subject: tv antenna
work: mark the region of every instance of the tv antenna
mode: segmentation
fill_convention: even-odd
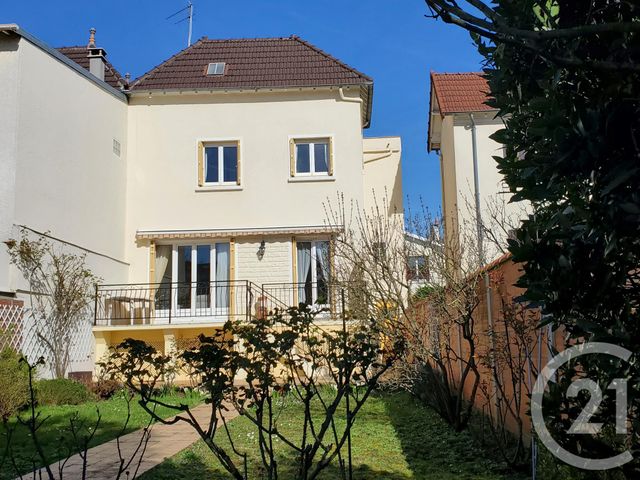
[[[168,20],[173,18],[186,11],[187,13],[185,17],[178,20],[173,23],[175,24],[179,24],[188,20],[189,24],[187,46],[190,46],[191,44],[192,33],[193,7],[191,0],[189,0],[186,7],[182,8],[166,18]]]

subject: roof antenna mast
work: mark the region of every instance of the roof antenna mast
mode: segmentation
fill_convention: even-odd
[[[193,7],[193,5],[191,0],[189,0],[186,7],[179,10],[166,18],[168,20],[174,17],[183,12],[187,11],[187,16],[173,23],[178,24],[188,20],[189,24],[188,33],[188,39],[187,44],[188,48],[191,44],[192,34]]]
[[[191,1],[189,0],[188,3],[189,14],[188,15],[189,22],[188,35],[188,42],[187,46],[189,47],[191,45],[192,33],[192,29],[193,9],[193,5]]]

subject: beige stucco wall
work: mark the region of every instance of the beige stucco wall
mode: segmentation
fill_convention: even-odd
[[[337,90],[332,91],[186,95],[157,95],[132,98],[129,110],[129,140],[126,244],[127,256],[132,265],[129,281],[148,281],[148,249],[145,243],[135,244],[136,230],[195,229],[219,229],[324,225],[326,218],[323,202],[336,198],[336,193],[341,192],[362,202],[364,188],[359,103],[340,101]],[[241,140],[241,190],[206,190],[197,187],[197,142],[203,140]],[[329,181],[290,181],[289,137],[332,136],[334,152],[334,178]],[[346,94],[355,98],[357,94],[355,90]]]
[[[447,115],[437,119],[441,129],[440,158],[441,163],[442,209],[445,225],[445,237],[450,245],[454,238],[461,241],[465,250],[476,250],[477,235],[476,226],[472,129],[469,113]],[[523,203],[509,204],[510,195],[493,157],[503,155],[502,146],[489,137],[503,126],[502,120],[494,118],[494,112],[475,113],[479,185],[481,214],[483,225],[493,233],[494,239],[484,238],[485,261],[489,262],[503,253],[506,246],[506,231],[517,225],[527,211],[527,206]]]
[[[389,215],[403,215],[404,210],[403,203],[401,158],[402,150],[400,137],[370,137],[363,139],[364,183],[364,208],[368,213],[375,207],[386,208]]]
[[[441,136],[440,162],[441,168],[442,212],[444,223],[444,231],[445,237],[449,243],[458,236],[458,192],[456,176],[456,162],[454,142],[453,116],[446,116],[442,119]]]
[[[506,236],[501,230],[499,223],[503,223],[502,212],[511,218],[506,221],[516,222],[522,205],[508,204],[510,195],[493,157],[503,155],[502,146],[489,137],[503,126],[502,122],[494,117],[494,112],[485,114],[475,114],[477,150],[481,214],[483,224],[494,233],[502,247],[506,246]],[[455,169],[457,193],[457,201],[460,229],[469,232],[475,232],[475,196],[473,162],[471,122],[468,116],[460,114],[454,118],[453,136],[455,155]],[[486,263],[504,253],[494,241],[486,239],[484,245]]]
[[[127,107],[126,102],[117,98],[24,39],[20,39],[17,57],[19,77],[15,159],[15,209],[12,223],[50,234],[73,251],[86,253],[88,264],[96,274],[114,281],[125,281],[127,268],[124,252],[124,229],[126,182],[126,143]],[[113,153],[113,139],[121,142],[121,157]],[[20,279],[15,274],[9,287],[20,288]]]

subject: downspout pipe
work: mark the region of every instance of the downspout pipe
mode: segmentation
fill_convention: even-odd
[[[484,266],[485,262],[484,253],[483,234],[482,229],[481,202],[479,180],[479,170],[477,146],[477,126],[473,115],[471,112],[469,116],[471,123],[472,146],[473,164],[474,181],[475,199],[477,242],[479,261],[480,265]]]

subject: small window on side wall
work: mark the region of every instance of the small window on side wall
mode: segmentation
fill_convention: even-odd
[[[333,176],[333,147],[331,138],[316,138],[312,139],[290,139],[290,164],[292,177],[301,176]]]
[[[240,185],[240,148],[239,141],[231,142],[200,142],[198,146],[198,186],[206,186]]]

